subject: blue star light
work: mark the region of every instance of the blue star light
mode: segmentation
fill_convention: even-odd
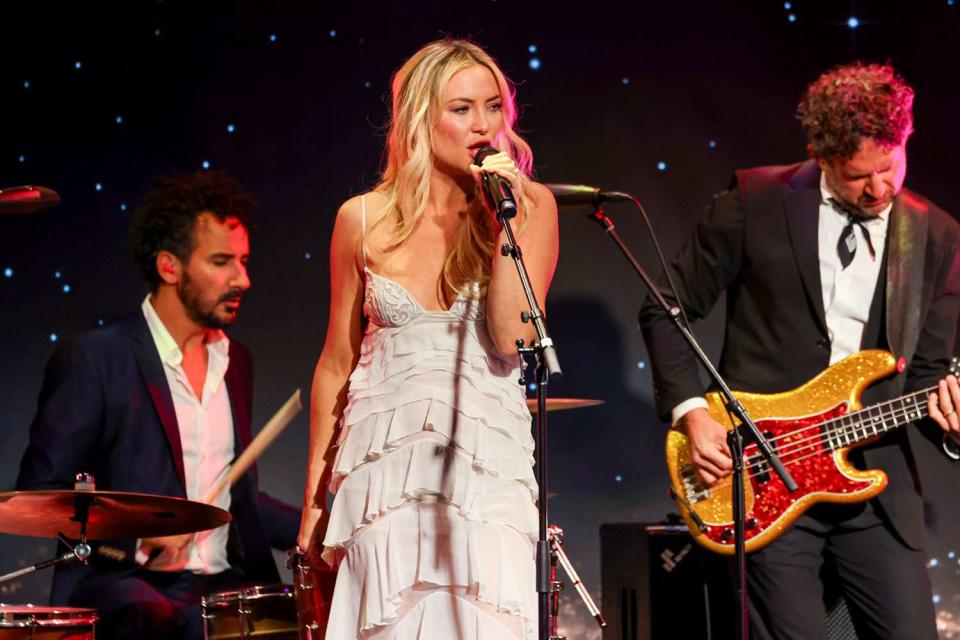
[[[81,69],[83,65],[81,61],[80,60],[76,60],[74,64],[74,67],[76,70],[80,70]]]
[[[931,558],[928,563],[928,566],[933,567],[935,567],[939,565],[939,560],[936,558]]]
[[[716,140],[712,140],[712,139],[708,142],[708,146],[711,148],[715,148],[717,147],[717,143]]]
[[[642,360],[641,360],[637,362],[637,368],[642,370],[646,368],[646,362]]]
[[[120,210],[122,211],[126,211],[127,209],[127,204],[125,203],[121,203],[120,206]]]
[[[201,165],[203,169],[210,169],[211,164],[209,161],[205,160],[203,161],[202,161]]]
[[[536,392],[537,388],[537,385],[534,381],[533,383],[529,383],[527,387],[530,392]]]
[[[28,89],[30,88],[31,84],[29,80],[25,80],[23,83],[23,87],[24,89]]]
[[[275,34],[270,34],[269,37],[269,41],[272,42],[276,42],[277,40],[277,35]]]
[[[659,171],[666,171],[667,167],[667,163],[663,161],[659,161],[656,166]]]
[[[941,596],[938,594],[934,594],[932,598],[933,603],[938,605],[941,601]]]
[[[627,77],[623,77],[620,82],[624,85],[629,85],[630,81],[631,80]]]
[[[98,326],[104,326],[104,320],[102,319],[98,319],[97,322]]]
[[[847,21],[847,26],[851,29],[855,29],[860,26],[860,22],[858,18],[852,15]]]
[[[64,293],[69,293],[71,290],[71,286],[68,284],[64,284],[62,287],[63,294]]]
[[[784,2],[783,6],[785,10],[790,10],[792,7],[792,3],[788,1],[786,2]]]
[[[116,125],[117,124],[122,124],[124,119],[122,115],[117,115],[115,118]]]
[[[95,185],[95,190],[99,192],[100,191],[104,188],[103,187],[102,183],[98,182]]]
[[[57,342],[59,336],[55,333],[51,333],[50,332],[49,337],[50,342]]]
[[[537,52],[538,48],[536,44],[530,44],[528,47],[528,52],[532,54]]]
[[[787,17],[788,21],[794,24],[797,20],[796,14],[790,13]]]
[[[3,272],[5,277],[9,279],[10,278],[12,278],[14,274],[14,270],[10,267],[6,267]]]
[[[311,252],[305,252],[304,255],[304,259],[306,260],[310,260],[312,259],[312,255]]]
[[[534,57],[530,59],[529,63],[529,67],[534,70],[538,70],[541,66],[541,62],[539,58]]]
[[[59,271],[55,271],[54,275],[55,279],[61,279],[62,275],[63,274]]]
[[[226,128],[227,132],[230,133],[234,133],[236,129],[235,125],[231,123],[229,123]]]
[[[338,32],[334,29],[331,29],[329,32],[329,36],[332,37],[336,37],[337,33]]]
[[[24,163],[26,159],[26,157],[23,153],[18,156],[18,160],[20,163]]]
[[[371,81],[367,80],[368,81],[364,81],[364,87],[366,88],[370,88],[372,85]]]
[[[161,29],[157,28],[153,31],[153,35],[156,37],[159,37],[161,33]]]
[[[616,474],[614,477],[614,478],[616,482],[622,482],[623,478],[624,477],[620,474]]]

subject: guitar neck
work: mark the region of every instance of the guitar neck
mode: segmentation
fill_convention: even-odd
[[[829,420],[822,424],[822,434],[827,447],[833,450],[859,443],[923,418],[928,415],[928,398],[931,392],[936,391],[936,386],[912,393]]]

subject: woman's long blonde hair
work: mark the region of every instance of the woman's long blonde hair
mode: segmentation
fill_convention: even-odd
[[[450,79],[459,71],[477,65],[487,68],[494,76],[500,93],[504,125],[493,141],[493,146],[510,154],[526,180],[533,164],[530,146],[512,129],[517,117],[513,86],[489,55],[476,45],[464,40],[444,39],[428,44],[412,55],[393,76],[391,120],[387,142],[385,168],[376,190],[387,197],[387,204],[372,216],[371,226],[386,222],[392,225],[386,251],[396,249],[408,239],[427,206],[433,168],[432,135],[442,113],[442,95]],[[467,216],[456,237],[453,249],[446,259],[438,286],[442,299],[448,301],[457,293],[469,293],[470,283],[478,282],[484,292],[489,281],[496,234],[493,221],[484,213],[481,194],[475,193],[468,200]],[[530,210],[525,196],[520,205],[521,212]]]

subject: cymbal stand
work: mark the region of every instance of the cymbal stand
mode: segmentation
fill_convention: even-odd
[[[68,539],[64,533],[58,533],[58,539],[70,550],[54,558],[46,560],[0,576],[1,583],[50,567],[75,561],[84,562],[90,557],[92,550],[86,539],[90,500],[88,496],[78,494],[75,499],[75,515],[71,519],[80,523],[80,539],[76,544]],[[75,490],[81,491],[95,489],[94,479],[92,475],[84,473],[80,473],[76,475]]]
[[[560,591],[564,588],[564,582],[557,580],[557,565],[560,564],[571,581],[585,606],[601,628],[606,627],[606,622],[573,566],[562,545],[563,533],[562,529],[555,525],[549,525],[548,530],[550,553],[551,599],[551,631],[550,640],[566,640],[566,636],[560,636],[558,632],[559,604]]]

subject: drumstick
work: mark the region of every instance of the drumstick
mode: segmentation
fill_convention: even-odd
[[[241,454],[233,464],[225,477],[220,480],[208,493],[204,499],[205,504],[213,504],[221,492],[232,486],[249,468],[263,452],[302,409],[299,387],[261,430],[246,449]]]

